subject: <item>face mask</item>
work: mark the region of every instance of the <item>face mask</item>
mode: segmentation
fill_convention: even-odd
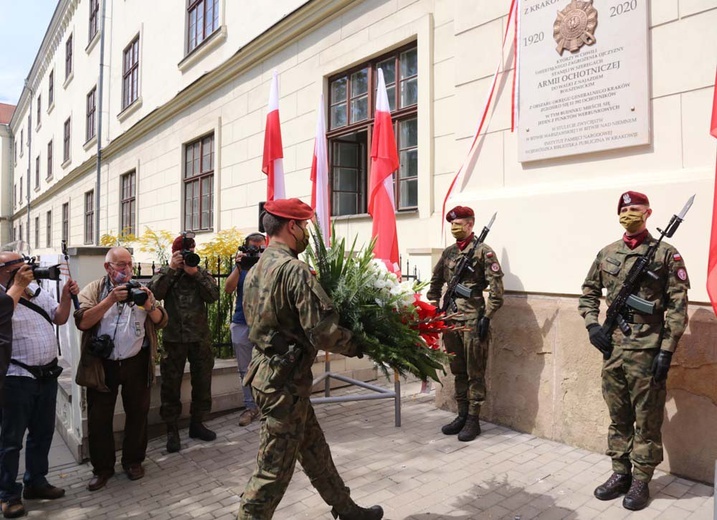
[[[633,233],[639,230],[642,225],[645,221],[646,212],[634,211],[627,211],[627,212],[620,214],[619,220],[621,225],[625,228],[628,233]]]
[[[296,241],[295,249],[298,255],[299,254],[306,250],[309,243],[309,234],[308,229],[301,228],[297,223],[297,225],[302,233],[301,237],[296,238],[298,237],[292,233]]]
[[[456,240],[464,240],[468,236],[467,232],[462,224],[452,223],[451,228],[451,232],[453,236]]]
[[[126,275],[124,271],[119,271],[115,270],[111,276],[113,281],[115,285],[120,285],[126,283],[127,279],[130,278]]]

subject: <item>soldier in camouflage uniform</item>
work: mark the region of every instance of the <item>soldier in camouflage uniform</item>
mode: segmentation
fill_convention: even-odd
[[[657,277],[644,276],[635,295],[655,304],[654,314],[645,314],[631,308],[623,315],[632,331],[626,336],[618,327],[610,338],[600,327],[598,319],[602,288],[606,289],[606,302],[609,306],[618,293],[633,264],[655,240],[646,229],[646,220],[651,214],[648,198],[644,194],[629,191],[621,195],[618,207],[620,222],[626,230],[622,239],[607,246],[599,252],[586,277],[579,302],[579,311],[584,318],[591,343],[603,352],[612,352],[602,367],[602,391],[611,417],[606,454],[612,458],[613,475],[594,491],[595,496],[602,500],[611,500],[626,493],[623,504],[626,509],[637,510],[645,507],[649,499],[649,484],[656,466],[663,460],[661,432],[666,394],[666,380],[672,355],[687,325],[687,293],[689,282],[684,262],[679,252],[671,245],[662,241],[649,268]]]
[[[350,331],[338,326],[338,317],[329,298],[305,263],[297,259],[297,255],[305,250],[308,244],[307,220],[313,216],[313,210],[297,198],[266,202],[263,223],[271,242],[256,265],[247,275],[244,286],[244,311],[250,330],[249,338],[255,346],[244,384],[251,385],[254,397],[262,415],[257,466],[244,492],[238,519],[266,520],[271,518],[292,477],[296,461],[300,462],[306,474],[325,502],[333,507],[331,514],[344,520],[380,520],[384,515],[381,507],[362,508],[354,503],[332,460],[330,451],[309,399],[313,380],[311,368],[319,349],[351,356],[361,355],[356,345],[352,343]]]
[[[149,286],[156,298],[162,300],[169,315],[169,322],[163,333],[163,353],[160,363],[161,379],[161,401],[160,414],[167,426],[167,452],[178,452],[181,448],[177,422],[182,408],[180,391],[186,362],[189,359],[192,391],[189,437],[211,442],[216,439],[216,434],[203,425],[204,417],[210,412],[212,403],[211,384],[214,357],[211,346],[211,337],[208,324],[207,305],[219,300],[219,288],[213,277],[204,268],[185,265],[183,251],[188,250],[193,252],[196,245],[193,238],[186,238],[181,235],[173,241],[172,254],[169,266],[163,267],[152,279]]]
[[[447,213],[446,219],[451,225],[451,231],[457,242],[444,250],[439,261],[434,268],[429,290],[427,295],[428,299],[437,303],[441,297],[443,286],[453,280],[459,260],[473,251],[472,258],[458,281],[470,290],[470,297],[457,296],[449,307],[448,312],[456,311],[460,314],[450,322],[467,330],[443,332],[443,339],[447,351],[453,355],[449,368],[454,377],[458,415],[453,421],[442,428],[442,432],[447,435],[458,435],[458,440],[466,442],[474,440],[480,433],[479,414],[486,397],[485,375],[490,336],[490,320],[503,303],[503,273],[493,250],[486,243],[476,244],[478,239],[473,232],[475,221],[473,210],[469,207],[457,206]],[[483,291],[489,287],[489,295],[487,301],[483,295]]]

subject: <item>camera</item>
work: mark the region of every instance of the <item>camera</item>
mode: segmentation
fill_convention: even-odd
[[[24,260],[27,265],[31,268],[35,280],[47,279],[56,281],[60,279],[61,273],[60,264],[45,267],[41,267],[36,261],[35,257],[31,257],[29,258],[25,257]]]
[[[114,343],[112,338],[108,334],[104,334],[92,338],[88,346],[88,352],[92,355],[104,359],[108,359],[110,356],[114,348]]]
[[[122,303],[133,303],[136,305],[143,306],[146,302],[149,296],[148,294],[141,289],[141,284],[138,282],[133,280],[126,283],[125,286],[128,292],[127,297]]]
[[[249,245],[251,241],[261,241],[265,240],[264,236],[259,233],[253,233],[245,237],[244,244],[238,247],[238,252],[244,253],[244,256],[240,260],[239,265],[242,270],[248,270],[257,263],[261,255],[265,251],[265,246]]]
[[[185,265],[189,267],[197,267],[200,262],[200,256],[189,249],[192,247],[193,240],[196,235],[192,232],[186,232],[186,231],[182,233],[183,239],[183,244],[181,254]]]

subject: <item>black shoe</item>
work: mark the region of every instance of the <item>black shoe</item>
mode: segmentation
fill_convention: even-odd
[[[467,418],[467,413],[465,414],[456,416],[453,421],[448,424],[444,425],[441,430],[443,434],[448,435],[455,435],[459,433],[463,428],[466,422]]]
[[[331,512],[334,519],[345,520],[382,520],[384,512],[381,506],[375,505],[368,508],[363,508],[354,504],[351,509],[343,513],[339,513],[334,507]]]
[[[194,422],[190,423],[189,432],[189,437],[191,438],[198,439],[204,441],[214,441],[216,438],[216,433],[210,430],[200,422]]]
[[[606,482],[597,487],[594,491],[594,496],[602,501],[612,500],[628,492],[632,482],[632,476],[628,474],[613,473]]]
[[[476,415],[468,415],[466,422],[464,426],[458,435],[458,440],[464,442],[469,442],[474,440],[481,432],[479,421],[479,417]]]
[[[65,495],[65,490],[46,483],[41,486],[25,486],[23,492],[23,498],[28,499],[43,499],[52,500],[60,498]]]
[[[167,441],[166,448],[168,453],[180,452],[181,448],[181,444],[177,425],[175,424],[172,425],[168,424],[167,427]]]
[[[623,507],[629,510],[636,511],[644,509],[647,505],[649,500],[649,487],[647,482],[635,479],[633,479],[629,490],[623,500]]]

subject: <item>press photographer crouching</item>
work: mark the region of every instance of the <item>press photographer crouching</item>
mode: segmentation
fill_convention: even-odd
[[[132,259],[128,250],[119,246],[108,250],[104,265],[107,275],[87,285],[79,294],[80,308],[74,314],[76,325],[82,331],[81,356],[76,375],[76,384],[87,387],[88,429],[90,458],[93,468],[93,476],[87,487],[91,491],[99,490],[106,485],[109,478],[114,474],[115,456],[113,421],[115,406],[120,385],[126,420],[122,452],[122,466],[130,481],[144,477],[143,463],[147,446],[147,419],[150,403],[150,387],[154,379],[154,361],[157,351],[157,330],[167,324],[167,313],[157,302],[151,291],[132,280]]]
[[[9,292],[15,283],[26,285],[12,317],[12,355],[4,384],[4,402],[2,406],[2,426],[0,432],[0,499],[4,518],[14,518],[26,515],[21,496],[26,499],[56,499],[64,496],[65,490],[47,483],[48,457],[54,432],[57,378],[62,370],[57,363],[58,346],[54,326],[67,323],[71,307],[71,295],[80,292],[76,282],[70,279],[63,286],[59,305],[48,292],[44,291],[34,282],[27,285],[31,272],[34,279],[49,274],[15,252],[1,252],[0,257],[0,283],[4,291]],[[16,482],[23,437],[27,430],[25,470],[22,484]],[[51,271],[58,275],[60,271]]]

